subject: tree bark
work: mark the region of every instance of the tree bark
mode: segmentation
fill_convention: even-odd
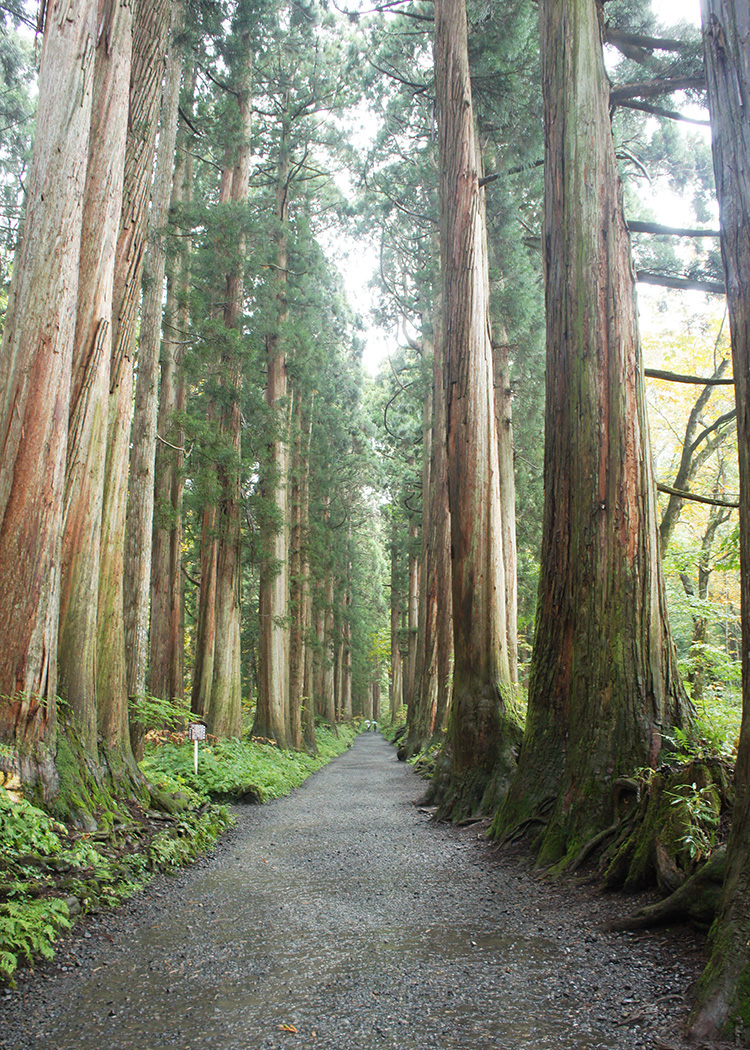
[[[423,447],[421,540],[417,642],[414,696],[408,710],[407,754],[416,754],[430,742],[434,728],[437,704],[437,554],[433,524],[435,507],[432,471],[434,429],[433,424],[433,382],[430,374],[430,381],[425,380],[425,392],[423,396]],[[425,338],[423,353],[429,352],[429,360],[422,363],[432,371],[432,358],[434,351],[431,340]]]
[[[531,667],[526,735],[513,788],[495,824],[495,831],[512,828],[553,808],[539,854],[540,864],[572,859],[588,838],[613,822],[613,781],[638,767],[656,764],[670,726],[690,726],[691,714],[678,675],[657,548],[655,503],[634,297],[634,282],[608,110],[608,84],[603,64],[599,8],[593,0],[544,0],[540,9],[546,137],[545,222],[545,269],[547,320],[547,380],[544,521],[536,638]]]
[[[431,524],[434,534],[436,585],[437,698],[434,728],[435,734],[441,734],[446,727],[451,703],[453,674],[453,635],[451,557],[451,528],[448,491],[447,462],[447,428],[446,423],[447,403],[445,387],[445,353],[440,310],[436,310],[435,349],[433,359],[433,376],[435,415],[433,434],[433,463],[431,472],[433,505]]]
[[[217,473],[219,485],[219,504],[217,510],[217,537],[215,615],[215,640],[210,700],[207,714],[208,730],[217,737],[240,737],[242,727],[241,692],[241,544],[240,513],[242,452],[241,429],[242,366],[238,352],[229,338],[227,350],[222,355],[222,382],[228,389],[230,395],[223,400],[220,413],[220,433],[231,452],[230,460],[220,463]],[[243,33],[239,43],[243,57],[236,88],[240,135],[230,179],[228,171],[225,176],[230,184],[229,200],[234,212],[246,202],[249,190],[252,120],[251,80],[253,57],[249,33]],[[235,255],[226,278],[223,325],[230,333],[242,326],[245,258],[247,245],[243,225]]]
[[[184,20],[184,5],[178,0],[172,4],[170,37],[164,73],[158,143],[143,269],[141,318],[138,345],[138,367],[131,434],[129,479],[124,564],[124,618],[128,697],[134,706],[143,701],[146,691],[146,673],[149,637],[149,609],[154,501],[154,486],[158,408],[158,377],[166,264],[166,229],[173,175],[183,53],[180,39]],[[131,739],[136,757],[142,757],[143,725],[135,720],[131,725]]]
[[[61,533],[84,191],[91,113],[97,5],[89,0],[53,2],[47,6],[41,61],[35,141],[27,188],[27,212],[9,295],[0,362],[0,572],[4,598],[0,606],[0,738],[26,753],[19,768],[23,780],[35,780],[42,766],[47,768],[46,792],[56,791],[56,779],[42,753],[45,746],[52,752],[55,744]]]
[[[267,515],[260,572],[260,635],[258,700],[253,734],[275,740],[282,748],[289,745],[289,636],[288,627],[289,605],[289,515],[287,490],[289,467],[288,436],[286,431],[287,366],[286,353],[280,333],[288,317],[287,295],[289,178],[290,174],[288,98],[283,116],[276,189],[276,217],[279,227],[276,250],[276,298],[277,310],[272,329],[266,336],[267,377],[266,386],[266,402],[270,410],[273,431],[266,454],[266,474],[263,486],[264,498],[271,502],[275,513]]]
[[[698,987],[698,1004],[692,1020],[691,1035],[705,1041],[746,1021],[750,1007],[750,770],[750,290],[747,283],[750,270],[750,184],[748,180],[750,151],[750,3],[746,0],[702,0],[703,38],[712,129],[713,160],[720,214],[721,248],[726,281],[736,398],[740,476],[740,539],[743,709],[735,776],[736,798],[727,856],[727,870],[719,916],[712,930],[711,957]]]
[[[112,304],[115,249],[121,217],[132,42],[132,5],[123,2],[114,4],[100,3],[100,31],[96,53],[89,151],[84,198],[66,472],[64,518],[61,558],[62,580],[58,653],[59,678],[58,691],[74,714],[83,745],[94,756],[97,752],[97,602],[99,582],[101,525],[107,428],[107,404],[112,343]]]
[[[100,576],[97,617],[99,664],[97,670],[97,692],[99,707],[99,731],[110,749],[129,752],[127,671],[125,645],[123,577],[130,433],[133,391],[133,363],[153,164],[170,5],[166,0],[136,0],[133,19],[133,54],[131,68],[129,116],[124,175],[123,204],[115,261],[113,300],[113,330],[108,417],[108,432],[102,524]]]
[[[448,482],[451,519],[454,644],[454,684],[451,729],[453,793],[463,796],[462,808],[491,805],[494,799],[483,795],[493,780],[493,794],[502,793],[515,767],[514,749],[520,738],[520,725],[513,698],[507,648],[498,456],[494,409],[490,328],[488,312],[489,287],[486,239],[468,65],[466,13],[463,0],[437,0],[435,7],[435,71],[441,175],[440,183],[441,251],[447,382]]]
[[[509,347],[504,342],[493,344],[494,402],[497,432],[502,530],[502,545],[505,581],[505,604],[508,657],[511,680],[515,686],[518,682],[517,572],[516,522],[515,505],[515,475],[509,355]]]
[[[395,722],[403,703],[402,659],[400,639],[401,604],[400,600],[398,527],[395,514],[395,507],[391,504],[390,584],[390,660],[391,664],[390,683],[390,708],[391,724]]]
[[[150,695],[165,699],[183,698],[184,692],[184,590],[182,574],[182,507],[184,484],[185,428],[174,420],[181,418],[186,406],[186,384],[182,363],[182,348],[188,336],[190,320],[189,293],[191,241],[184,227],[180,227],[177,249],[168,265],[167,293],[161,354],[161,368],[155,472],[155,511],[151,579],[151,607],[148,691]],[[193,165],[190,149],[190,130],[186,124],[178,142],[172,192],[172,210],[177,212],[192,200]],[[195,67],[193,63],[186,92],[191,109],[195,78]]]

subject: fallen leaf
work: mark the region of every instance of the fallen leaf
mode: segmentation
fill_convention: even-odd
[[[285,1023],[278,1026],[278,1030],[294,1034],[298,1034],[298,1029],[294,1025]]]

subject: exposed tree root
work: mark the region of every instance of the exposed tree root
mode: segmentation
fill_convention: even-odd
[[[631,916],[611,923],[611,929],[622,931],[647,928],[676,920],[689,920],[708,928],[717,913],[723,881],[726,871],[726,847],[719,847],[694,874],[665,899],[640,909]]]

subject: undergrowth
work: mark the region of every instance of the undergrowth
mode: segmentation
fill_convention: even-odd
[[[137,892],[157,871],[169,871],[193,859],[210,848],[231,820],[225,807],[204,805],[196,796],[192,806],[177,816],[162,813],[157,820],[148,818],[137,806],[122,807],[108,830],[93,834],[80,832],[55,820],[42,810],[0,787],[0,839],[3,849],[0,859],[0,978],[10,981],[21,962],[31,963],[35,957],[50,958],[57,935],[68,931],[76,914],[106,910]]]
[[[316,735],[319,754],[315,757],[301,752],[279,749],[274,743],[259,741],[219,740],[199,745],[199,769],[195,774],[193,748],[190,744],[168,742],[149,749],[140,767],[150,782],[167,791],[188,788],[205,800],[226,800],[251,797],[261,802],[286,795],[313,773],[350,746],[358,731],[357,725],[339,725],[337,735],[327,727],[317,727]]]
[[[339,725],[337,733],[324,726],[317,728],[318,757],[282,750],[268,742],[215,741],[201,746],[198,776],[193,771],[193,747],[189,742],[152,745],[141,767],[152,789],[152,804],[160,809],[145,811],[137,802],[120,803],[116,813],[107,813],[96,833],[85,833],[61,823],[22,797],[15,782],[13,792],[0,787],[0,980],[12,982],[19,966],[53,956],[55,939],[70,930],[76,915],[110,909],[143,887],[157,872],[172,872],[210,849],[233,820],[226,807],[215,802],[249,796],[260,802],[287,794],[313,773],[350,746],[360,727],[356,725]]]

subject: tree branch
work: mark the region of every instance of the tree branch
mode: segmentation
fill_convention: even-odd
[[[676,111],[664,109],[665,108],[642,102],[633,100],[631,101],[621,101],[616,104],[622,108],[628,108],[665,118],[697,125],[710,127],[710,120],[689,117]]]
[[[669,288],[703,291],[714,294],[725,294],[725,287],[723,282],[701,280],[657,274],[646,271],[639,270],[636,275],[639,282]]]
[[[613,87],[610,92],[610,102],[616,105],[633,98],[652,98],[670,94],[677,91],[705,88],[705,76],[693,77],[657,78],[653,80],[644,82],[636,82]]]
[[[687,41],[675,39],[653,37],[629,32],[614,27],[608,24],[605,28],[605,42],[621,50],[622,45],[649,51],[659,50],[666,51],[679,51],[687,49],[690,45]]]
[[[733,385],[734,381],[733,378],[709,378],[679,374],[656,369],[644,369],[644,375],[648,378],[654,378],[679,383],[684,383],[704,386]]]
[[[739,502],[727,501],[703,496],[684,491],[678,490],[658,482],[656,486],[658,491],[684,499],[710,505],[735,509],[739,507]]]
[[[636,220],[627,220],[627,225],[631,232],[647,233],[659,235],[667,235],[698,238],[703,237],[717,237],[721,236],[718,230],[693,228],[686,228],[667,226],[659,223]]]

